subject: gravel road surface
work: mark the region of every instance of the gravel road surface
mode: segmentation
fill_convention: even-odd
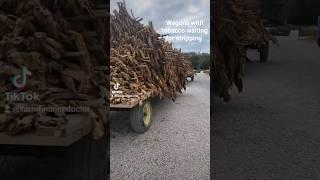
[[[112,169],[111,179],[129,180],[142,179],[185,179],[209,179],[210,143],[210,117],[209,112],[210,98],[210,91],[209,76],[206,74],[199,74],[195,77],[195,81],[188,84],[187,91],[180,95],[175,102],[167,100],[157,100],[153,103],[154,119],[154,123],[150,130],[142,135],[135,134],[129,128],[127,123],[128,113],[112,113],[111,161]],[[58,180],[62,179],[63,171],[61,163],[63,159],[39,157],[18,157],[0,156],[0,180]]]
[[[175,102],[168,100],[156,100],[152,102],[153,110],[153,124],[149,130],[144,134],[136,134],[131,131],[128,124],[128,113],[118,112],[112,113],[111,120],[111,179],[114,180],[157,179],[180,180],[197,179],[204,180],[209,179],[210,171],[210,82],[209,75],[202,73],[195,75],[195,82],[190,82],[187,86],[187,91],[177,97]]]
[[[231,102],[225,103],[216,98],[214,104],[214,121],[213,125],[214,161],[215,180],[303,180],[320,179],[320,64],[320,49],[313,41],[302,40],[297,37],[279,37],[280,47],[272,46],[269,62],[263,64],[256,61],[247,64],[244,82],[245,91],[241,94],[234,94]]]

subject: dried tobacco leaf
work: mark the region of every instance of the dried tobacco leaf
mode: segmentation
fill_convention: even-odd
[[[149,95],[153,96],[167,97],[173,100],[176,98],[176,93],[186,88],[186,78],[188,73],[192,72],[192,64],[182,55],[181,50],[173,48],[171,44],[165,41],[155,30],[151,21],[146,27],[140,23],[141,19],[135,17],[130,15],[127,10],[124,2],[119,2],[118,5],[119,10],[114,10],[111,16],[110,28],[111,32],[110,43],[111,41],[111,57],[110,66],[111,64],[110,92],[114,91],[113,85],[114,87],[118,82],[120,85],[118,90],[123,91],[120,98],[117,94],[112,94],[110,99],[111,103],[116,104],[122,103],[126,104],[130,104],[133,97],[131,99],[128,95],[138,95],[140,102],[144,101]]]

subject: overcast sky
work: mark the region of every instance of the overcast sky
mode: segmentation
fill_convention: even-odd
[[[182,29],[187,30],[187,29],[208,30],[208,34],[202,33],[198,33],[192,34],[188,33],[180,34],[174,34],[170,33],[169,37],[179,36],[196,37],[202,37],[202,42],[196,40],[189,42],[182,40],[173,40],[173,46],[177,48],[181,48],[183,52],[209,52],[210,46],[210,0],[126,0],[126,6],[128,11],[132,10],[135,17],[142,17],[143,19],[142,23],[146,24],[150,21],[152,21],[154,26],[158,33],[162,34],[160,29],[167,29],[165,28],[176,29]],[[203,21],[204,25],[188,25],[176,27],[171,25],[167,27],[166,20],[179,21],[189,22],[191,23],[199,20]],[[110,10],[112,14],[114,9],[118,9],[116,3],[123,0],[111,0],[111,6]]]

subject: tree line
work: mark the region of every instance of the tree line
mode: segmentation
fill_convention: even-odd
[[[184,53],[184,54],[190,61],[191,62],[194,69],[209,69],[210,67],[210,54],[206,53],[200,53],[190,52],[188,53]]]

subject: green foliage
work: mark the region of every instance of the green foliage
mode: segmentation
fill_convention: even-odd
[[[201,53],[189,52],[191,53],[186,53],[184,54],[190,61],[191,62],[194,69],[209,69],[210,67],[210,54],[206,53]]]

